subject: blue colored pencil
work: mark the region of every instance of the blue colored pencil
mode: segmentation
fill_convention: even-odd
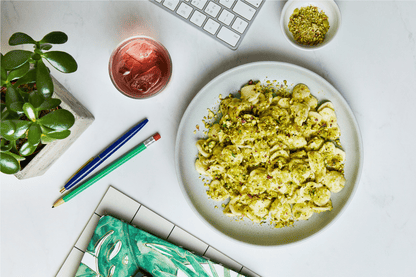
[[[136,134],[147,124],[148,120],[147,118],[132,128],[121,137],[115,142],[108,147],[98,155],[92,158],[85,163],[70,179],[60,191],[62,193],[70,189],[76,185],[87,176],[96,168],[115,152]]]

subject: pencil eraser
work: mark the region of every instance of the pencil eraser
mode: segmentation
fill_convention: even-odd
[[[153,137],[155,140],[156,141],[160,139],[161,137],[159,133],[156,133]]]

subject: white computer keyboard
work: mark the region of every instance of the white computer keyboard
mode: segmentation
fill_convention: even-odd
[[[150,0],[150,1],[181,19],[187,22],[233,50],[237,49],[263,4],[265,0]]]

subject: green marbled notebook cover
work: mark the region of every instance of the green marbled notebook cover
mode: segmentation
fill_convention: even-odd
[[[202,277],[231,277],[244,276],[233,271],[194,254],[177,246],[121,221],[110,216],[104,216],[100,219],[96,228],[76,274],[76,277],[108,277],[112,276],[117,277],[126,277],[133,276],[140,266],[154,276],[170,277],[175,276],[191,277],[195,276]]]

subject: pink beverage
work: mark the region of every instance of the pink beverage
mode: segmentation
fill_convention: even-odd
[[[128,39],[122,42],[113,52],[110,58],[109,67],[110,78],[117,89],[125,95],[132,98],[141,99],[156,95],[164,89],[169,82],[172,72],[172,65],[170,56],[165,47],[158,42],[148,37],[142,36],[136,36]]]

